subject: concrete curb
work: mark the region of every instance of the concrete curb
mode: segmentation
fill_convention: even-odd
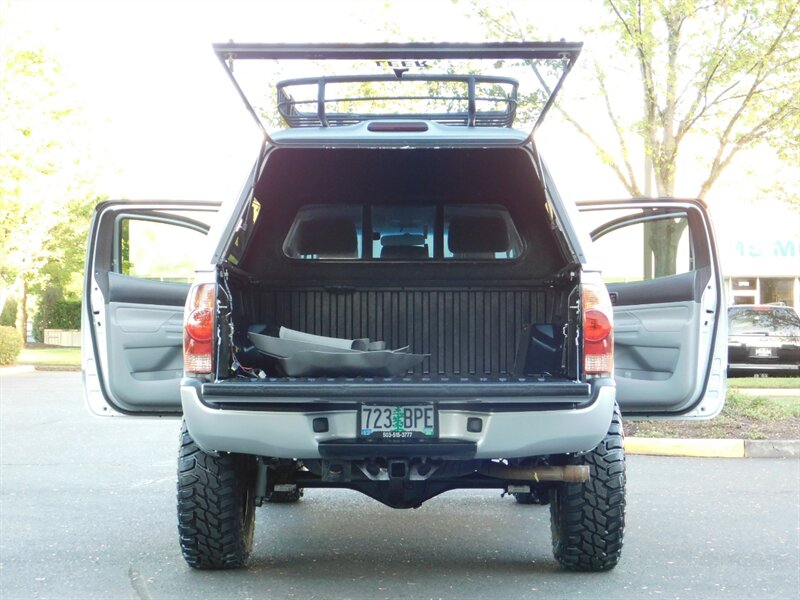
[[[800,458],[800,440],[745,440],[745,453],[747,457],[754,458]]]
[[[630,454],[637,454],[669,456],[715,457],[722,458],[744,458],[744,440],[736,439],[732,440],[720,439],[684,439],[662,438],[645,438],[627,437],[625,441],[625,451]]]
[[[628,454],[667,456],[730,458],[800,458],[800,440],[693,439],[649,438],[628,437],[625,441],[625,449]]]

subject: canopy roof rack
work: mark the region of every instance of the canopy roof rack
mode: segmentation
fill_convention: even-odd
[[[448,125],[495,127],[511,127],[516,116],[517,104],[518,81],[510,77],[473,75],[376,74],[312,77],[283,80],[277,84],[278,112],[290,127],[326,127],[350,125],[376,119],[411,120],[428,120]],[[326,97],[328,84],[362,84],[362,89],[369,84],[396,84],[400,86],[410,82],[430,82],[427,95],[358,95],[342,97]],[[396,112],[373,110],[368,112],[352,111],[330,111],[331,105],[365,105],[377,102],[385,105],[398,104],[418,104],[424,109],[419,112]],[[286,88],[315,85],[317,89],[316,97],[311,99],[295,99]],[[452,106],[456,110],[430,111],[432,105]],[[476,86],[492,86],[480,96],[476,95]],[[445,91],[433,91],[438,87]],[[488,109],[478,109],[484,105]]]

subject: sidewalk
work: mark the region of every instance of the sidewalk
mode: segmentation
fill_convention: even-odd
[[[0,366],[0,376],[14,375],[19,374],[31,372],[35,370],[35,367],[32,365],[13,365],[11,366]]]

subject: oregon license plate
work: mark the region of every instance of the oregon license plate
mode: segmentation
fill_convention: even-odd
[[[363,438],[396,439],[430,438],[436,436],[436,414],[434,404],[421,404],[397,406],[371,405],[365,404],[360,407],[359,422],[359,436]]]

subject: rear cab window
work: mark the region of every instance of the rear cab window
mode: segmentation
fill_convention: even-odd
[[[369,206],[345,205],[335,206],[311,205],[302,207],[298,212],[284,240],[283,251],[287,257],[300,260],[409,261],[421,260],[472,261],[478,260],[503,261],[519,258],[524,250],[522,239],[507,209],[499,205],[437,205],[383,205]]]
[[[362,258],[363,218],[363,209],[359,206],[308,206],[299,211],[288,233],[283,245],[284,254],[291,258],[310,260],[319,260],[342,259],[349,260]]]

